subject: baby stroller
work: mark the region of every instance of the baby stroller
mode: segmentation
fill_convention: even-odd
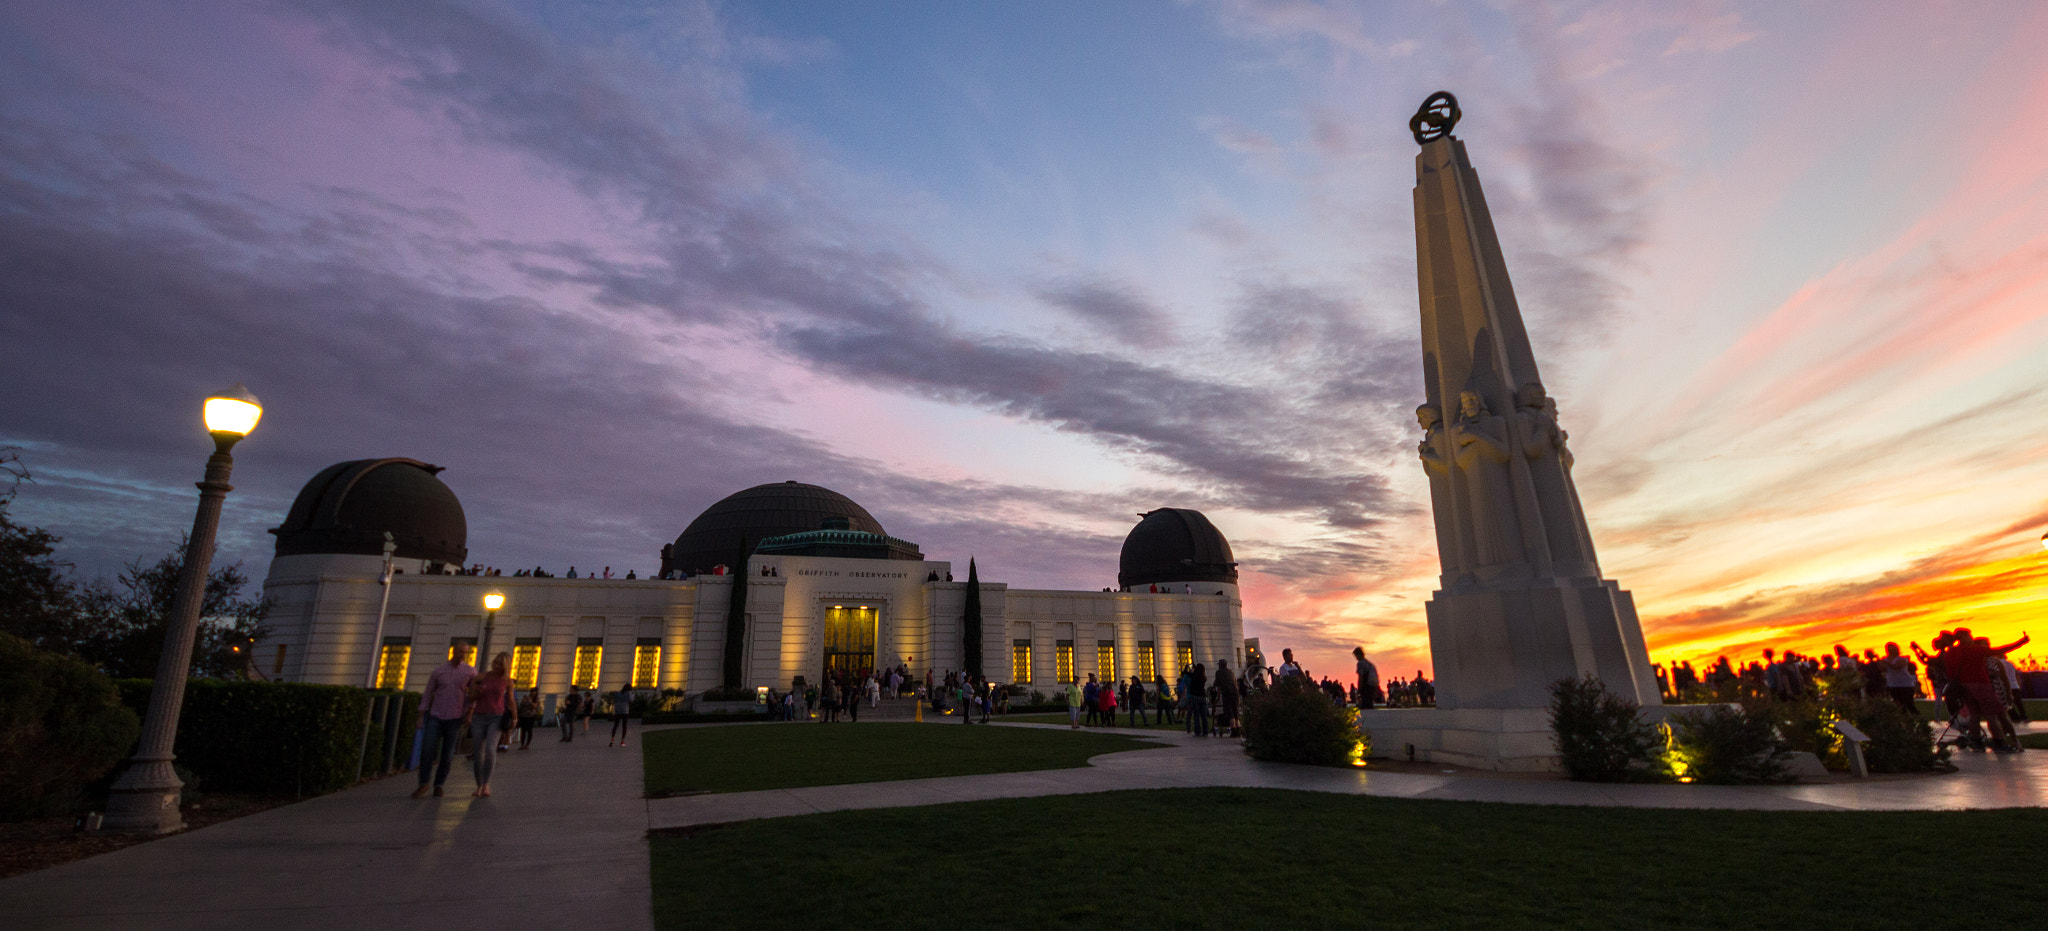
[[[1943,729],[1936,737],[1936,744],[1938,749],[1962,745],[1973,751],[1982,752],[1987,749],[1987,741],[1980,721],[1970,712],[1968,704],[1962,700],[1961,687],[1956,683],[1950,683],[1942,690],[1950,716]]]

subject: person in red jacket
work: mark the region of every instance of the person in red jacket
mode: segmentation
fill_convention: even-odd
[[[1941,655],[1951,681],[1962,687],[1964,701],[1973,716],[1989,725],[1993,733],[1994,749],[1999,752],[2022,752],[2014,726],[1991,681],[1990,661],[2028,643],[2031,637],[2024,633],[2020,639],[2003,647],[1993,647],[1987,638],[1974,637],[1968,628],[1957,628],[1951,647]]]
[[[1099,690],[1097,697],[1100,713],[1107,726],[1116,727],[1116,713],[1118,704],[1116,682],[1112,681],[1103,685]]]

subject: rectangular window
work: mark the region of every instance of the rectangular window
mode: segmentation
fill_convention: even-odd
[[[410,657],[410,638],[387,638],[381,648],[376,680],[378,689],[403,690],[406,683],[408,665]]]
[[[633,689],[651,689],[658,688],[659,663],[661,651],[660,640],[652,638],[642,638],[635,646],[631,683]]]
[[[1106,683],[1114,681],[1118,678],[1115,663],[1115,646],[1113,640],[1099,640],[1097,651],[1097,670],[1100,681]]]
[[[1137,646],[1137,673],[1145,683],[1151,683],[1157,676],[1154,641],[1140,641]]]
[[[512,677],[516,686],[522,689],[534,689],[537,685],[537,676],[540,665],[541,649],[541,638],[535,637],[527,638],[523,637],[516,640],[513,653]]]
[[[470,648],[472,665],[479,659],[475,654],[477,643],[477,637],[451,637],[446,658],[450,660],[454,658],[456,644],[467,644]]]
[[[1031,641],[1026,638],[1013,641],[1012,654],[1012,682],[1027,684],[1032,681],[1032,664]]]
[[[1179,665],[1180,670],[1190,670],[1194,665],[1192,644],[1183,642],[1177,645]]]
[[[572,674],[572,686],[579,689],[591,689],[597,687],[603,648],[601,638],[580,638],[575,650]]]
[[[1076,681],[1075,674],[1075,662],[1074,645],[1071,640],[1057,640],[1056,645],[1056,680],[1063,683]]]

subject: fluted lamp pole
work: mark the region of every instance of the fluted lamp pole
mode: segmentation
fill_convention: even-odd
[[[482,633],[479,653],[476,659],[478,667],[487,669],[491,659],[492,637],[496,614],[505,601],[505,595],[491,591],[483,596],[483,605],[486,609],[487,614]]]
[[[204,421],[217,449],[208,459],[203,480],[197,484],[200,497],[170,613],[138,750],[124,773],[113,783],[101,830],[155,834],[174,832],[185,826],[178,806],[182,787],[172,765],[176,733],[224,498],[233,487],[228,483],[232,468],[231,448],[256,427],[262,412],[259,400],[240,383],[205,400]]]

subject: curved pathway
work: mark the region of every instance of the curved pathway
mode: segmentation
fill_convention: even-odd
[[[1237,741],[1194,738],[1170,732],[1130,730],[1122,733],[1161,742],[1160,749],[1126,751],[1095,757],[1083,768],[734,793],[649,800],[648,827],[656,829],[843,810],[916,806],[995,798],[1050,796],[1134,789],[1205,787],[1253,787],[1440,800],[1625,807],[1776,810],[1920,810],[2048,806],[2048,751],[2002,756],[1959,752],[1960,773],[1944,776],[1785,786],[1625,785],[1449,774],[1432,775],[1263,763],[1245,757]],[[1004,724],[1008,727],[1064,728],[1058,725]]]

